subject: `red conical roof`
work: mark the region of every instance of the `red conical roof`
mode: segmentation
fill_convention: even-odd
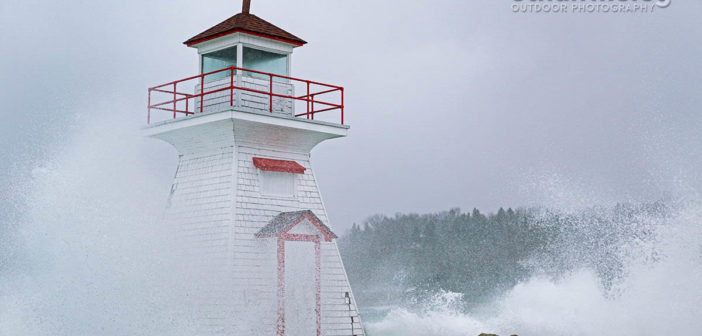
[[[184,44],[190,46],[216,38],[238,32],[241,32],[272,39],[300,46],[307,43],[307,42],[264,20],[250,13],[240,13],[185,41]]]

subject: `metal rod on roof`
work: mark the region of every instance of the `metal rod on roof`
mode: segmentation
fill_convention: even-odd
[[[251,1],[249,0],[243,0],[242,9],[242,13],[244,13],[248,14],[250,11],[250,5]]]

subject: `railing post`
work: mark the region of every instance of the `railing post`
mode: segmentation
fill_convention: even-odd
[[[345,89],[341,88],[341,125],[344,125],[344,90]]]
[[[311,119],[314,120],[314,115],[315,113],[314,108],[315,110],[314,104],[314,100],[315,94],[313,94],[309,97],[311,97],[311,109],[310,116],[311,114]]]
[[[186,103],[185,112],[185,113],[187,117],[190,113],[189,112],[189,101],[190,97],[187,95],[186,94],[185,105]]]
[[[233,97],[234,79],[234,67],[231,67],[230,72],[231,72],[230,85],[230,106],[234,107],[233,106]]]
[[[310,103],[309,99],[310,95],[310,82],[308,81],[306,81],[307,87],[307,92],[306,99],[307,107],[306,118],[309,119],[310,119]]]
[[[270,113],[273,113],[273,75],[271,74],[269,74],[270,81],[269,82],[270,87],[269,88],[270,93],[269,96],[269,107]]]
[[[201,81],[201,85],[200,102],[200,113],[203,113],[204,95],[204,75],[201,74],[200,77]]]
[[[147,114],[147,124],[150,124],[150,119],[151,101],[151,96],[152,90],[150,87],[148,90],[148,97]]]
[[[175,119],[177,118],[176,113],[177,107],[176,109],[177,99],[177,82],[175,82],[173,83],[174,89],[173,87],[174,92],[173,94],[174,98],[173,105],[173,118]]]

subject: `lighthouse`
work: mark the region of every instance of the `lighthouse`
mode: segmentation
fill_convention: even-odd
[[[303,46],[306,41],[250,13],[250,0],[244,0],[242,12],[183,42],[198,52],[199,74],[149,88],[147,123],[143,130],[144,135],[170,143],[178,152],[179,160],[164,217],[164,225],[179,249],[175,253],[192,275],[182,280],[188,282],[182,300],[192,303],[194,324],[199,335],[276,335],[280,336],[365,335],[357,307],[336,243],[337,236],[326,212],[311,164],[310,151],[323,141],[347,136],[349,127],[344,122],[344,87],[300,78],[292,75],[292,55],[295,48]]]

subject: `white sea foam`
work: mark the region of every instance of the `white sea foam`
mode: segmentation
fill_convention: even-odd
[[[689,205],[675,215],[672,225],[658,227],[657,239],[649,244],[656,244],[657,258],[654,262],[648,256],[650,246],[636,248],[642,250],[639,256],[634,250],[627,266],[627,275],[613,290],[605,291],[595,273],[587,269],[580,269],[558,279],[542,276],[536,276],[516,286],[496,301],[471,314],[464,314],[452,309],[436,307],[422,313],[414,313],[402,308],[395,308],[382,320],[366,324],[370,336],[416,335],[428,336],[477,335],[482,332],[498,333],[502,335],[538,336],[655,335],[698,335],[702,329],[702,312],[699,308],[702,296],[702,208],[698,205]]]

